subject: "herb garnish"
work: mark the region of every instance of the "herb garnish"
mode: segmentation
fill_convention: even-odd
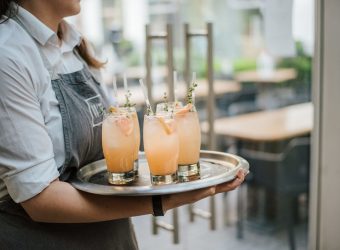
[[[126,103],[125,101],[124,107],[129,108],[134,107],[136,104],[131,103],[130,98],[132,95],[129,89],[125,95]]]
[[[189,87],[186,99],[187,99],[187,104],[193,104],[193,93],[196,87],[198,86],[196,82],[192,82],[191,86]]]
[[[168,100],[167,94],[165,91],[163,96],[164,104],[163,111],[167,111],[168,112],[169,111]]]
[[[153,115],[153,113],[152,109],[150,105],[147,105],[147,109],[146,114],[147,116],[152,115]]]

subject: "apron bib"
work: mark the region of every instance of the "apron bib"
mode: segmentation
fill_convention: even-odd
[[[63,128],[65,147],[65,162],[59,169],[61,180],[67,181],[76,170],[87,164],[97,160],[103,159],[102,145],[101,144],[103,112],[108,107],[109,103],[100,85],[92,75],[87,65],[78,54],[74,52],[83,63],[83,70],[68,74],[56,74],[47,59],[37,45],[43,61],[51,76],[51,84],[59,104]],[[138,249],[134,231],[130,219],[124,219],[104,222],[72,224],[56,223],[38,223],[31,220],[21,205],[8,198],[0,202],[0,249],[30,249],[34,250],[67,249],[100,249],[123,250]],[[18,18],[12,18],[30,34]]]

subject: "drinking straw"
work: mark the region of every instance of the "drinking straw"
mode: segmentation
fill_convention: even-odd
[[[196,72],[193,72],[192,75],[192,83],[196,82]]]
[[[196,82],[196,72],[193,72],[192,75],[192,84],[193,86]],[[193,90],[192,95],[192,104],[195,105],[195,90]]]
[[[177,83],[177,71],[173,71],[174,88],[174,100],[176,104],[178,100],[177,99],[177,90],[178,92]]]
[[[115,106],[119,107],[117,106],[119,106],[118,98],[118,94],[117,83],[116,78],[117,77],[113,76],[113,82],[112,80],[113,90],[113,94],[115,98]]]
[[[124,76],[124,88],[126,93],[128,93],[128,91],[127,78],[125,72],[123,78]]]
[[[139,79],[139,82],[141,86],[142,90],[145,100],[147,107],[147,109],[151,111],[152,115],[153,114],[155,113],[153,111],[148,97],[147,90],[146,86],[144,84],[143,79]]]

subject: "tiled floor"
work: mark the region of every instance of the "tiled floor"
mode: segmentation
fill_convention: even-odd
[[[183,207],[179,209],[180,227],[180,243],[176,245],[172,243],[172,234],[161,229],[158,235],[152,235],[151,226],[151,216],[142,216],[133,218],[136,233],[139,244],[140,250],[222,250],[226,249],[249,250],[284,250],[289,249],[288,245],[287,236],[283,230],[276,233],[266,234],[254,231],[254,229],[246,228],[243,241],[236,239],[236,231],[235,226],[228,226],[223,225],[222,208],[222,195],[216,196],[217,206],[217,228],[214,232],[209,229],[209,223],[206,219],[197,218],[193,224],[189,222],[187,207]],[[295,228],[297,250],[303,250],[307,249],[307,240],[306,225],[300,225]],[[235,191],[230,193],[229,198],[228,196],[231,215],[231,220],[234,221],[235,207]],[[203,200],[196,205],[202,208],[208,208],[208,200]],[[172,213],[169,211],[163,219],[165,221],[171,222],[172,217]]]

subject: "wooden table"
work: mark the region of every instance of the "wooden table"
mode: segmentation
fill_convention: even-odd
[[[215,120],[214,128],[216,135],[229,137],[247,141],[266,142],[283,140],[307,134],[311,132],[313,125],[313,107],[312,103],[306,103],[302,104],[294,105],[275,110],[257,112],[228,118],[222,118]],[[209,129],[207,121],[201,124],[202,132],[206,133]]]
[[[255,71],[247,71],[241,72],[235,75],[235,80],[236,80],[242,83],[248,82],[264,84],[281,83],[286,81],[295,79],[297,76],[296,70],[294,69],[286,68],[288,69],[275,69],[271,75],[265,76],[261,75],[258,71],[254,70]]]
[[[237,150],[236,154],[240,154],[241,148],[249,146],[247,143],[254,144],[261,147],[262,146],[270,144],[269,148],[272,149],[274,144],[290,139],[310,134],[313,127],[313,107],[312,103],[304,103],[302,104],[294,105],[279,109],[270,111],[264,111],[247,114],[234,117],[217,119],[214,125],[216,135],[225,138],[232,138],[236,140]],[[266,200],[266,193],[264,190],[260,190],[260,195],[258,203],[260,204],[259,211],[260,217],[260,221],[265,221],[265,204],[269,204]],[[237,224],[237,238],[243,238],[243,213],[238,213]],[[244,211],[243,198],[243,188],[241,187],[238,191],[238,211]],[[207,121],[200,126],[204,134],[209,129]],[[283,202],[278,199],[278,202]]]
[[[275,69],[271,74],[266,76],[262,74],[257,71],[247,71],[236,74],[235,79],[242,84],[248,83],[257,85],[258,93],[256,100],[256,105],[261,109],[266,109],[264,110],[275,108],[280,105],[278,97],[282,96],[281,91],[283,90],[276,88],[279,86],[281,87],[282,83],[295,79],[297,77],[297,73],[295,69],[288,68],[286,69]]]
[[[215,80],[214,83],[214,88],[215,96],[220,96],[229,93],[235,93],[241,91],[241,86],[238,82],[234,81],[224,80],[226,81],[220,80]],[[129,88],[132,94],[131,101],[137,105],[137,106],[141,106],[145,104],[144,97],[140,86],[133,86]],[[166,84],[154,84],[153,93],[153,99],[155,103],[162,101],[163,99],[164,92],[168,92]],[[205,98],[208,94],[208,84],[206,80],[198,80],[198,86],[195,92],[196,99]],[[186,83],[182,82],[178,82],[178,98],[180,101],[185,99],[187,91]],[[118,88],[119,103],[125,103],[125,92],[123,88]]]

